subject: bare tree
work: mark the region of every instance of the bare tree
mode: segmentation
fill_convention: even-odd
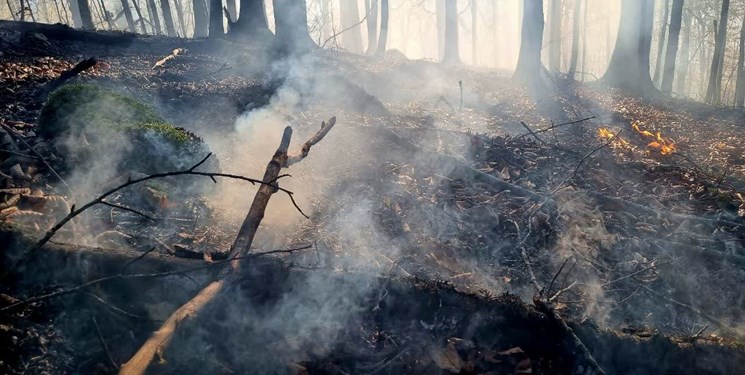
[[[261,39],[271,37],[271,32],[268,27],[266,13],[263,0],[241,0],[238,19],[232,26],[230,32],[232,34],[254,39]]]
[[[622,89],[638,95],[649,95],[657,91],[652,82],[650,75],[650,60],[651,40],[654,9],[653,2],[646,0],[623,0],[622,4],[620,26],[614,50],[607,70],[602,80],[610,86]]]
[[[549,40],[549,70],[554,73],[558,73],[560,71],[561,61],[561,28],[562,0],[550,0],[551,7],[551,11],[549,19],[549,33],[550,31]],[[580,0],[574,0],[578,2]]]
[[[165,26],[168,37],[175,37],[176,33],[174,24],[170,5],[169,0],[160,0],[161,8]]]
[[[691,16],[687,15],[684,19],[684,27],[679,56],[678,57],[679,62],[676,75],[675,86],[675,91],[687,96],[687,87],[686,83],[690,66],[690,60],[693,56],[690,56],[691,26]]]
[[[121,0],[122,8],[128,27],[129,31],[133,33],[137,33],[137,29],[136,28],[131,10],[129,6],[128,0]]]
[[[174,4],[179,22],[179,27],[181,34],[182,37],[186,37],[187,35],[184,15],[183,12],[183,6],[181,0],[174,0]]]
[[[342,41],[344,48],[353,53],[362,53],[362,43],[361,28],[358,4],[357,0],[340,1],[341,28],[345,31],[342,34]]]
[[[669,37],[665,59],[665,65],[662,80],[661,91],[667,93],[671,93],[674,79],[680,32],[681,28],[684,0],[674,0],[673,3],[669,29]]]
[[[205,0],[193,0],[194,29],[194,37],[207,37],[209,33],[209,22],[208,9]]]
[[[150,15],[150,22],[154,32],[157,35],[161,35],[162,31],[159,17],[155,0],[147,0],[148,11]]]
[[[455,64],[460,62],[458,35],[458,17],[457,0],[445,0],[445,47],[443,59],[443,63],[448,64]]]
[[[239,0],[226,0],[225,2],[227,11],[229,16],[229,21],[235,23],[238,18],[238,9],[237,5]]]
[[[366,55],[373,55],[376,51],[377,47],[378,29],[378,16],[379,0],[366,0],[365,3],[368,14],[366,22],[367,28],[367,33],[368,41]]]
[[[718,31],[716,36],[714,54],[712,61],[708,85],[705,99],[707,103],[715,105],[720,104],[721,98],[721,84],[723,73],[723,66],[726,37],[730,0],[723,0],[720,15],[720,21],[718,27]]]
[[[209,36],[213,38],[218,37],[222,37],[225,33],[224,26],[224,22],[222,0],[209,0]]]
[[[87,0],[76,0],[78,7],[79,15],[80,13],[81,24],[80,24],[83,29],[90,30],[94,30],[94,25],[90,8]]]
[[[741,28],[739,44],[739,53],[737,67],[737,75],[735,99],[735,106],[741,107],[745,106],[745,14],[743,17]]]
[[[576,75],[578,62],[579,53],[580,35],[580,21],[582,0],[574,0],[573,21],[572,47],[571,54],[570,65],[568,75],[570,79],[574,80]]]
[[[273,0],[276,36],[276,50],[281,53],[286,54],[301,54],[312,49],[315,45],[308,31],[306,4],[305,0]]]
[[[516,70],[514,74],[515,78],[521,81],[532,84],[537,82],[543,72],[543,67],[541,61],[541,52],[543,39],[544,25],[543,0],[523,0],[523,16],[522,23],[520,51]]]
[[[664,53],[668,27],[668,23],[670,16],[670,0],[663,0],[663,7],[664,9],[661,21],[657,50],[657,57],[655,69],[653,78],[653,82],[659,83],[662,75],[662,70],[664,65],[665,57]]]
[[[380,58],[384,58],[385,56],[387,45],[387,40],[389,21],[389,0],[381,0],[381,24],[380,35],[378,41],[377,49],[376,53],[376,57]]]

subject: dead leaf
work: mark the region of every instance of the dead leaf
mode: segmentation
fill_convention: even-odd
[[[454,373],[460,373],[462,365],[461,359],[453,343],[449,342],[445,348],[435,348],[429,352],[432,358],[439,368]]]

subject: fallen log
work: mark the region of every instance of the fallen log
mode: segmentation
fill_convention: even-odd
[[[230,276],[239,274],[233,272],[240,268],[241,263],[237,258],[247,255],[260,223],[264,216],[269,199],[279,189],[275,182],[280,176],[281,169],[289,165],[288,149],[292,134],[292,129],[286,126],[279,146],[266,168],[263,181],[255,196],[250,209],[240,229],[228,259],[236,259],[230,262],[230,266],[224,268],[219,279],[212,282],[187,303],[179,308],[166,320],[165,324],[148,339],[129,361],[123,364],[120,369],[119,374],[127,375],[144,374],[157,354],[160,358],[170,343],[179,324],[188,319],[195,316],[229,284],[237,278]],[[323,123],[320,131],[304,144],[298,156],[293,156],[292,162],[297,163],[307,156],[311,146],[319,142],[331,129],[335,124],[336,118],[332,117],[328,124]]]

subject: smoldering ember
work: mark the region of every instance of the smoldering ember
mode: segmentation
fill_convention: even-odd
[[[715,0],[174,0],[15,0],[0,4],[0,374],[745,374],[745,16],[745,1]]]

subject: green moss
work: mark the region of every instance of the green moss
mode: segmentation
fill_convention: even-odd
[[[208,153],[209,149],[202,139],[184,129],[169,124],[150,107],[130,97],[116,93],[93,84],[70,84],[61,87],[50,95],[40,114],[38,131],[41,136],[57,141],[64,145],[64,140],[68,134],[75,136],[82,134],[93,146],[88,148],[66,147],[66,160],[77,164],[122,146],[122,142],[129,144],[131,149],[123,159],[124,168],[135,168],[142,173],[153,173],[180,168],[187,164],[200,160]]]

